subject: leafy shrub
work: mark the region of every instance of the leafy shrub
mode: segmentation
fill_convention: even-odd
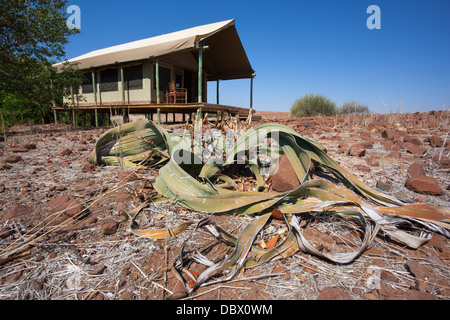
[[[345,103],[344,103],[342,107],[338,108],[337,113],[341,115],[348,115],[352,114],[355,115],[362,114],[366,114],[370,113],[369,109],[367,106],[363,105],[358,102],[354,101],[350,101]]]
[[[290,110],[291,116],[298,117],[306,117],[320,115],[333,115],[336,111],[336,107],[335,103],[326,97],[320,94],[309,94],[295,101]]]

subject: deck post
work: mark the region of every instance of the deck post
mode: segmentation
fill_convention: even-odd
[[[95,125],[98,129],[99,126],[98,115],[98,110],[96,107],[95,112]]]
[[[76,115],[75,110],[76,109],[72,108],[72,112],[73,126],[76,127],[77,127],[77,119]]]
[[[203,114],[201,106],[198,110],[198,121],[202,122],[203,120]]]
[[[159,68],[159,59],[156,59],[155,70],[156,76],[155,74],[156,82],[156,88],[157,104],[160,104],[160,90]]]
[[[161,124],[161,115],[160,108],[157,108],[157,123],[160,124]]]
[[[203,44],[201,41],[199,44],[199,59],[198,64],[199,62],[198,71],[198,102],[201,103],[202,103],[203,90]]]

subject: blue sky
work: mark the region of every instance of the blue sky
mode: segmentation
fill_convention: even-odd
[[[256,75],[254,82],[254,109],[264,111],[287,111],[295,100],[309,93],[320,93],[335,101],[338,107],[352,99],[366,105],[374,112],[411,112],[450,109],[450,0],[421,0],[417,1],[395,0],[373,0],[247,1],[195,1],[95,0],[69,0],[68,5],[78,5],[81,10],[81,34],[71,37],[66,50],[66,58],[72,58],[90,51],[209,23],[236,18],[236,27]],[[249,106],[250,80],[221,81],[220,88],[220,103],[245,107]],[[370,5],[377,5],[381,10],[381,29],[369,30],[365,24],[370,15],[366,11]],[[215,102],[216,82],[208,84],[208,101]]]

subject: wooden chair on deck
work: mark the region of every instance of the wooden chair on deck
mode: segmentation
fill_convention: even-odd
[[[165,96],[166,103],[170,104],[173,103],[173,104],[180,103],[187,103],[187,89],[185,88],[176,88],[176,85],[174,81],[173,81],[169,83],[169,84],[168,90]]]

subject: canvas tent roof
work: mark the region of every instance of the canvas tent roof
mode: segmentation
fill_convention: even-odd
[[[69,62],[78,62],[78,69],[87,69],[127,62],[144,60],[149,58],[164,57],[165,60],[188,69],[194,70],[198,69],[198,54],[197,45],[201,41],[210,48],[205,51],[203,64],[208,73],[208,80],[219,80],[250,78],[254,73],[238,35],[235,26],[235,19],[209,24],[132,42],[94,51],[69,60]],[[63,63],[57,63],[56,68],[61,67]]]

